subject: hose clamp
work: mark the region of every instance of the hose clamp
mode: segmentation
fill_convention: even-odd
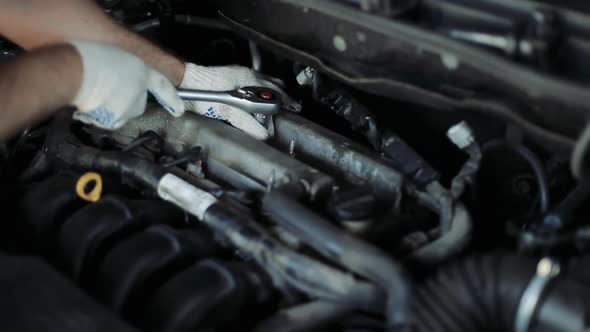
[[[536,272],[524,292],[519,305],[515,321],[515,332],[528,332],[535,313],[542,295],[549,283],[559,275],[561,269],[559,263],[553,259],[545,257],[541,259],[537,265]]]

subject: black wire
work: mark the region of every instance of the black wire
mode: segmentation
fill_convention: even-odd
[[[202,148],[200,147],[194,147],[187,152],[181,157],[177,159],[170,161],[171,162],[162,163],[163,168],[168,168],[178,166],[186,163],[198,161],[201,157]]]
[[[550,209],[550,195],[547,175],[542,162],[535,153],[526,147],[520,144],[516,144],[503,140],[495,140],[485,144],[483,148],[484,153],[488,152],[492,150],[505,149],[512,151],[521,157],[522,159],[528,163],[535,176],[539,192],[539,208],[541,213],[544,214]]]
[[[156,133],[152,131],[148,131],[143,134],[134,140],[129,144],[122,149],[123,152],[126,152],[131,151],[139,147],[153,142],[160,145],[162,141],[162,138]]]

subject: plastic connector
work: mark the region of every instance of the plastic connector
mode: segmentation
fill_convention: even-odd
[[[463,150],[464,149],[475,143],[475,138],[472,130],[470,126],[464,121],[463,121],[458,124],[450,128],[447,133],[447,137],[458,147]]]
[[[297,82],[302,86],[307,86],[312,85],[315,74],[315,70],[313,68],[307,67],[301,71],[296,78]]]

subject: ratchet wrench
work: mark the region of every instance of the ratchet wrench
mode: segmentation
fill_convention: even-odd
[[[267,115],[274,114],[280,111],[282,107],[282,98],[279,93],[271,89],[260,87],[246,87],[231,91],[224,91],[220,92],[199,90],[178,89],[178,94],[180,98],[186,101],[199,101],[220,103],[236,107],[252,114],[262,114]]]

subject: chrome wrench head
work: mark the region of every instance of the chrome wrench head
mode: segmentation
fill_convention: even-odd
[[[182,89],[178,90],[179,97],[186,101],[195,101],[220,103],[236,107],[252,114],[263,114],[268,115],[277,113],[283,108],[283,99],[280,93],[271,89],[262,87],[245,87],[237,90],[220,92],[213,91],[191,90]]]

